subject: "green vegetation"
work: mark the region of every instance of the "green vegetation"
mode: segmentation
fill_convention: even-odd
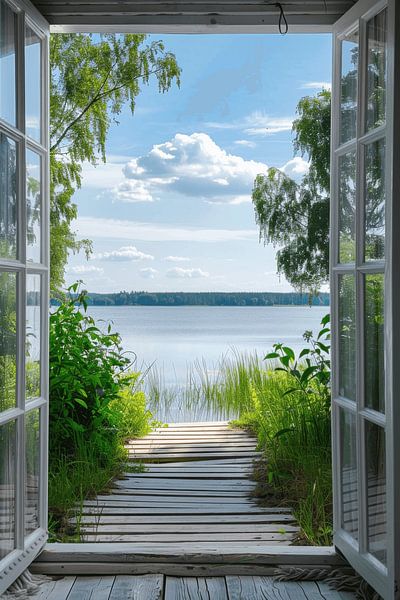
[[[331,544],[332,522],[330,387],[329,334],[329,315],[322,320],[322,328],[315,339],[310,331],[303,334],[307,345],[297,356],[292,349],[276,343],[273,351],[266,356],[267,366],[255,355],[234,354],[231,358],[225,357],[215,369],[209,370],[205,362],[196,362],[188,376],[188,385],[182,392],[180,400],[182,410],[218,418],[236,418],[233,424],[253,430],[258,438],[260,449],[265,452],[265,461],[261,461],[257,470],[258,492],[265,500],[269,506],[285,504],[292,507],[302,529],[301,543],[324,545]],[[167,408],[169,402],[176,400],[176,393],[163,390],[159,380],[153,376],[149,390],[149,398],[154,407]]]
[[[89,305],[109,306],[116,305],[166,306],[251,306],[309,305],[310,301],[309,295],[300,293],[248,292],[160,292],[150,293],[142,291],[123,292],[106,294],[100,293],[90,293],[87,300]],[[329,294],[322,293],[312,298],[312,305],[329,305]]]
[[[92,246],[89,240],[78,240],[70,225],[77,215],[77,207],[72,200],[73,194],[81,184],[82,163],[86,161],[94,165],[101,161],[106,162],[106,141],[110,123],[115,122],[125,106],[134,114],[136,101],[142,87],[152,80],[156,80],[160,94],[168,91],[174,82],[179,85],[180,79],[180,69],[173,54],[166,51],[162,41],[146,42],[147,36],[140,34],[119,35],[115,34],[94,35],[88,34],[53,34],[50,39],[51,80],[50,85],[50,121],[51,205],[50,210],[51,280],[52,290],[57,293],[64,282],[64,268],[70,252],[77,252],[83,248],[89,254]]]
[[[309,162],[309,170],[298,183],[277,168],[270,168],[267,173],[258,175],[255,181],[252,196],[256,220],[260,230],[260,239],[280,247],[276,255],[277,269],[297,290],[306,290],[313,294],[328,280],[329,264],[329,222],[330,131],[331,93],[327,90],[323,90],[314,97],[305,97],[300,100],[297,107],[298,118],[293,122],[294,142],[294,153],[306,156]]]
[[[67,522],[68,510],[78,508],[82,501],[107,487],[113,477],[120,473],[126,457],[123,442],[127,436],[138,437],[147,434],[151,429],[152,415],[146,408],[145,394],[139,389],[141,381],[138,374],[130,372],[132,360],[122,349],[119,335],[111,330],[110,324],[104,333],[86,312],[87,300],[85,292],[79,292],[77,283],[69,290],[75,295],[62,303],[50,317],[50,417],[49,490],[50,521],[52,533],[55,539],[63,539],[72,533]]]

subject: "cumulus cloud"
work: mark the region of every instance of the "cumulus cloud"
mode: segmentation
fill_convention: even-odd
[[[165,261],[170,262],[176,263],[177,262],[186,262],[190,261],[190,258],[182,256],[173,256],[171,255],[164,258]]]
[[[209,278],[209,273],[202,270],[202,269],[198,268],[186,269],[178,267],[169,269],[166,273],[166,276],[170,278]]]
[[[313,90],[318,89],[322,89],[331,90],[331,83],[329,82],[305,82],[301,87],[301,89],[309,89]]]
[[[140,251],[134,246],[125,246],[110,252],[106,252],[100,253],[93,255],[94,259],[106,261],[114,261],[121,262],[147,260],[153,260],[154,256],[144,253]]]
[[[67,271],[71,273],[77,274],[92,273],[103,273],[103,268],[94,266],[95,265],[75,265],[77,266],[67,267]]]
[[[181,194],[187,197],[196,197],[209,202],[222,202],[236,204],[246,201],[251,202],[251,192],[255,176],[259,173],[266,171],[267,165],[229,153],[215,143],[211,137],[204,133],[194,133],[190,135],[178,133],[168,141],[153,146],[149,153],[138,158],[133,159],[126,164],[123,170],[125,178],[114,190],[115,199],[126,202],[150,202],[169,193]]]
[[[304,174],[308,173],[309,167],[309,163],[301,157],[295,157],[290,160],[284,165],[279,169],[285,173],[285,174],[293,179],[298,180],[302,178]]]
[[[140,270],[140,276],[146,279],[154,279],[158,272],[156,269],[152,268],[143,268],[141,269]]]

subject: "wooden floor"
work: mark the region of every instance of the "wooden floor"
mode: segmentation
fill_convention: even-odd
[[[32,597],[36,600],[221,600],[355,600],[355,596],[349,593],[332,591],[324,582],[278,582],[270,577],[235,576],[200,578],[192,577],[165,577],[161,575],[149,575],[139,576],[121,575],[123,576],[81,577],[68,576],[55,581],[51,581],[42,585],[39,592]]]
[[[209,547],[211,542],[221,544],[221,550],[237,542],[248,548],[257,545],[285,546],[292,543],[298,529],[289,508],[261,508],[252,496],[256,484],[251,480],[253,461],[259,457],[256,447],[256,440],[246,432],[230,428],[226,422],[176,424],[158,429],[143,439],[130,441],[127,445],[130,462],[123,479],[115,482],[109,494],[101,494],[94,500],[84,502],[83,511],[79,524],[82,542],[127,542],[140,545],[185,544],[189,547]],[[143,472],[131,472],[140,462]]]

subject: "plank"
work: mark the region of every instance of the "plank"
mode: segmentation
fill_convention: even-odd
[[[69,576],[62,579],[50,581],[46,582],[39,586],[38,592],[34,596],[35,600],[66,600],[71,589],[76,579],[76,576]]]
[[[95,577],[91,576],[81,577],[76,579],[72,588],[68,596],[68,600],[108,600],[114,583],[115,578],[112,576]]]
[[[185,496],[202,496],[209,497],[213,496],[224,497],[241,497],[248,498],[249,494],[252,490],[245,489],[232,491],[224,489],[212,490],[208,489],[195,489],[189,490],[181,488],[180,489],[171,487],[168,490],[168,494],[166,494],[167,490],[160,487],[139,486],[136,488],[124,488],[122,485],[111,489],[109,495],[99,496],[97,497],[101,500],[107,499],[114,500],[118,497],[122,497],[119,499],[129,500],[129,497],[133,495],[155,495],[162,496],[166,495]]]
[[[87,524],[82,524],[81,531],[90,532],[95,528],[97,532],[108,533],[114,533],[118,532],[125,533],[156,533],[160,534],[169,533],[179,534],[196,533],[264,533],[299,532],[299,527],[293,524],[271,523],[255,523],[241,522],[225,524],[221,523],[207,524],[202,523],[196,524],[164,524],[162,528],[157,524],[131,524],[121,519],[113,524],[106,524],[102,522],[100,524],[94,523],[91,526]]]
[[[201,440],[163,440],[157,439],[149,440],[145,439],[139,440],[125,444],[125,448],[131,449],[164,448],[173,451],[174,448],[181,449],[192,449],[196,448],[205,449],[209,448],[216,449],[221,448],[221,444],[225,448],[237,448],[238,451],[256,449],[256,444],[254,440],[245,440],[241,441],[231,440],[215,441],[208,438]]]
[[[234,490],[253,490],[257,484],[249,480],[248,481],[236,480],[223,481],[193,480],[179,480],[181,479],[172,480],[165,478],[158,478],[154,480],[136,477],[132,477],[124,480],[117,480],[114,485],[116,489],[123,488],[134,488],[139,487],[143,489],[148,488],[153,488],[165,490],[173,489],[204,490],[216,491],[223,490],[227,491]]]
[[[214,578],[210,577],[206,578],[186,577],[176,578],[178,577],[167,577],[165,585],[165,600],[228,600],[226,586],[224,578]]]
[[[257,504],[256,500],[243,495],[239,496],[206,496],[186,495],[181,498],[181,502],[198,504],[204,502],[215,504],[219,504],[222,502],[225,504],[229,504],[246,503]],[[176,503],[179,498],[179,496],[172,494],[172,495],[165,493],[162,495],[135,495],[134,490],[132,494],[132,500],[128,497],[131,504],[137,505],[145,503]],[[112,502],[114,497],[115,496],[105,496]],[[127,498],[124,495],[124,500]]]
[[[146,575],[140,576],[120,575],[115,577],[115,581],[108,600],[161,600],[163,595],[163,589],[164,583],[162,575]]]
[[[174,525],[175,528],[177,524],[184,526],[187,524],[201,524],[205,525],[212,524],[212,527],[224,524],[236,524],[238,520],[236,515],[197,515],[145,516],[125,514],[121,515],[107,512],[105,508],[101,515],[103,524],[107,523],[111,524],[120,522],[122,517],[125,523],[135,524],[141,526],[152,524],[156,527],[160,524],[164,524],[165,526]],[[278,527],[286,527],[286,524],[294,523],[295,519],[291,514],[267,513],[248,515],[242,514],[240,517],[240,523],[251,527],[252,523],[257,525],[274,523]],[[98,523],[99,521],[98,515],[85,515],[79,520],[82,525]],[[76,520],[71,521],[76,523]],[[107,509],[110,511],[114,509]]]
[[[189,460],[201,458],[204,461],[211,459],[228,458],[234,459],[239,457],[239,454],[232,451],[225,451],[222,450],[208,453],[196,452],[191,452],[181,453],[177,452],[171,453],[136,453],[133,451],[129,451],[129,457],[138,460],[163,460],[180,459]],[[240,457],[248,457],[254,459],[260,458],[263,453],[246,451],[244,452],[240,452]]]
[[[129,542],[138,544],[157,543],[167,543],[210,542],[210,533],[179,533],[175,534],[169,533],[127,533],[121,529],[119,532],[106,533],[101,526],[94,531],[90,531],[84,530],[82,533],[84,541],[95,542]],[[224,543],[262,541],[270,545],[284,543],[291,543],[295,537],[293,533],[287,533],[268,532],[264,533],[213,533],[212,538],[213,542]]]

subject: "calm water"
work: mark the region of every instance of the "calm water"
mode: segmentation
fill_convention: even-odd
[[[318,331],[321,319],[329,311],[328,307],[211,307],[205,306],[161,307],[122,306],[120,307],[90,307],[90,313],[97,319],[101,319],[114,324],[114,328],[121,334],[125,350],[134,351],[137,356],[137,367],[143,370],[153,365],[152,369],[162,376],[164,386],[176,389],[185,385],[188,370],[195,361],[205,359],[208,369],[213,370],[223,356],[232,355],[234,351],[256,353],[262,358],[271,349],[274,342],[282,342],[296,349],[303,347],[302,333],[306,330]],[[158,413],[159,418],[179,420],[187,420],[198,415],[189,414],[176,407],[172,410],[169,415]]]

